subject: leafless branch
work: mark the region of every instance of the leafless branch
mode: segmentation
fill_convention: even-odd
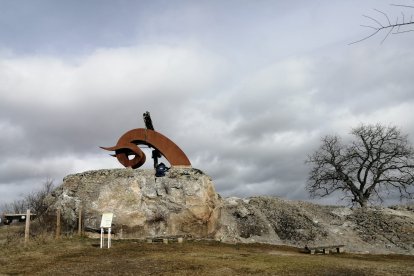
[[[376,11],[384,15],[388,21],[388,24],[391,25],[390,19],[389,18],[387,14],[377,9],[373,9]]]
[[[394,27],[391,27],[389,31],[382,41],[381,40],[381,44],[386,40],[391,33],[393,31]]]
[[[386,13],[378,9],[374,9],[374,11],[382,15],[386,21],[386,24],[384,24],[378,19],[372,16],[364,15],[362,16],[372,21],[373,25],[360,25],[363,27],[373,29],[373,32],[359,40],[349,43],[349,45],[355,44],[366,40],[374,36],[383,31],[387,31],[384,37],[381,41],[381,45],[391,34],[401,34],[414,31],[414,29],[403,29],[409,26],[414,25],[413,15],[410,16],[410,20],[407,22],[405,12],[401,11],[402,20],[400,21],[398,17],[396,17],[395,23],[391,23],[390,16]],[[391,4],[391,6],[397,7],[408,8],[414,8],[414,5]]]
[[[409,29],[411,30],[399,31],[392,33],[393,34],[401,34],[405,33],[412,32],[414,31],[414,29]]]
[[[414,8],[414,6],[409,5],[395,4],[389,4],[392,6],[399,7],[410,8]]]
[[[369,19],[370,19],[378,24],[380,28],[384,28],[384,27],[379,21],[372,17],[365,15],[362,16],[365,17]]]

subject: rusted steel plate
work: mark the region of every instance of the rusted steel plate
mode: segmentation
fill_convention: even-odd
[[[168,138],[160,133],[150,129],[138,128],[139,129],[134,129],[127,132],[120,137],[116,145],[112,147],[100,147],[103,149],[110,151],[115,151],[115,156],[122,165],[136,169],[143,165],[146,159],[144,152],[137,145],[147,145],[159,151],[168,161],[173,166],[178,166],[191,167],[191,164],[188,158],[182,150],[173,142]],[[130,161],[128,155],[135,155]]]

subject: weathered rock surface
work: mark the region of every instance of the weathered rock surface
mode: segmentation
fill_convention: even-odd
[[[112,169],[86,172],[67,176],[61,186],[54,192],[54,208],[61,207],[64,221],[76,228],[78,208],[83,208],[85,226],[91,228],[99,228],[102,212],[114,212],[113,229],[119,233],[121,228],[124,238],[142,238],[156,236],[184,235],[199,238],[213,238],[226,242],[258,242],[299,246],[345,245],[347,251],[358,252],[414,254],[414,206],[399,206],[388,208],[351,209],[343,206],[323,206],[306,202],[285,200],[275,197],[253,197],[245,199],[231,198],[222,199],[215,191],[211,178],[196,169],[171,169],[165,177],[155,178],[153,170]]]
[[[226,242],[261,242],[290,245],[302,247],[306,246],[345,245],[347,251],[369,253],[383,253],[414,254],[414,206],[397,206],[389,208],[380,207],[364,209],[357,208],[353,209],[341,206],[324,206],[306,202],[285,200],[274,197],[252,197],[247,199],[229,198],[223,200],[223,206],[221,214],[220,226],[215,237]]]
[[[124,237],[134,237],[139,238],[151,236],[180,235],[187,235],[195,237],[205,237],[210,235],[215,231],[220,203],[210,178],[197,169],[171,169],[165,177],[154,178],[154,170],[113,169],[111,170],[99,170],[70,175],[65,178],[63,183],[54,193],[56,201],[55,206],[62,209],[63,219],[70,224],[76,225],[76,219],[79,208],[82,207],[84,214],[84,225],[88,228],[99,228],[102,212],[114,212],[113,226],[114,230],[119,232],[121,228]]]

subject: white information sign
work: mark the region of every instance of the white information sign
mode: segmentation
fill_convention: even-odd
[[[100,227],[103,228],[111,228],[113,216],[113,213],[103,213]]]
[[[113,213],[103,213],[102,216],[100,228],[101,228],[101,239],[100,248],[103,248],[104,244],[104,228],[108,228],[108,248],[112,247],[111,246],[111,228],[113,216]]]

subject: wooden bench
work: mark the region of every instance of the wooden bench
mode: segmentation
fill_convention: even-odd
[[[156,237],[148,238],[146,239],[147,243],[158,243],[163,242],[161,243],[168,244],[170,242],[174,242],[181,243],[185,240],[184,239],[183,237],[176,236],[172,236],[174,237]]]
[[[306,252],[310,253],[311,254],[319,253],[328,254],[331,252],[334,253],[343,253],[345,245],[330,245],[328,246],[310,247],[306,246],[305,248]]]

